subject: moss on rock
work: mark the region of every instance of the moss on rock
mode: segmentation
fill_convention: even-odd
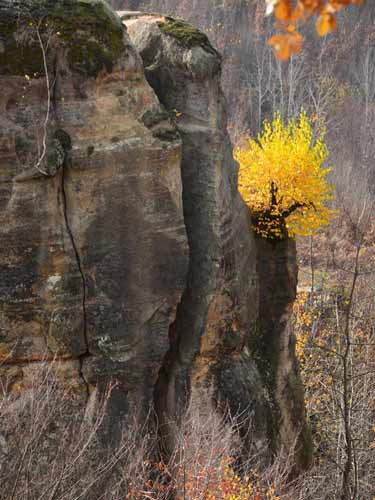
[[[190,24],[182,20],[169,17],[166,17],[164,22],[159,22],[158,25],[161,31],[165,34],[173,37],[177,40],[179,44],[183,45],[184,47],[191,48],[195,46],[202,46],[202,47],[210,50],[214,50],[211,45],[207,36],[196,28]]]
[[[180,136],[177,130],[176,130],[170,126],[165,126],[167,127],[161,127],[156,129],[152,131],[152,135],[162,141],[168,142],[172,142],[178,140],[180,140]]]
[[[43,56],[37,34],[37,25],[42,40],[45,46],[52,37],[57,38],[67,51],[67,60],[72,71],[76,71],[94,78],[104,67],[109,73],[124,50],[123,35],[123,28],[121,22],[102,0],[59,0],[55,3],[48,0],[36,0],[30,3],[29,9],[20,14],[15,10],[9,10],[0,14],[0,45],[2,49],[0,53],[0,74],[6,74],[19,75],[28,74],[44,76]]]
[[[68,18],[64,12],[64,2],[57,3],[57,8],[52,14],[54,23],[61,39],[69,46],[68,61],[72,69],[94,77],[104,68],[110,73],[113,69],[114,64],[124,51],[123,36],[123,28],[120,21],[118,22],[114,15],[103,2],[92,0],[79,0]]]
[[[31,22],[25,24],[22,28],[22,32],[15,16],[12,16],[7,13],[0,13],[0,42],[1,46],[0,57],[0,75],[6,74],[17,75],[36,75],[42,73],[43,69],[43,56],[41,48],[36,42],[37,37],[35,32],[35,39],[31,40],[29,36],[31,32]],[[23,41],[18,41],[22,35]]]

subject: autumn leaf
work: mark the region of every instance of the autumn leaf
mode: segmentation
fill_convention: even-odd
[[[290,44],[288,39],[288,35],[275,35],[268,40],[268,45],[272,46],[276,55],[280,60],[285,61],[289,59],[291,53],[291,49]]]
[[[342,8],[351,5],[359,5],[363,3],[363,0],[298,0],[296,4],[290,0],[265,0],[267,8],[265,13],[268,15],[273,13],[275,17],[281,25],[281,33],[274,35],[268,42],[269,45],[273,46],[276,57],[284,61],[288,60],[291,55],[300,52],[303,43],[302,36],[298,41],[285,35],[289,33],[299,34],[296,28],[296,23],[303,24],[310,18],[317,15],[316,30],[320,36],[324,36],[337,29],[337,22],[335,16]]]
[[[280,60],[285,61],[289,59],[292,54],[298,54],[301,50],[303,41],[303,37],[297,32],[293,31],[291,28],[289,33],[273,36],[267,43],[273,47],[275,54]]]
[[[282,21],[286,21],[290,20],[292,10],[290,2],[287,0],[282,0],[277,3],[277,4],[275,8],[275,17],[280,20]]]
[[[336,20],[333,14],[331,13],[324,13],[318,17],[316,24],[316,29],[318,33],[320,36],[324,36],[328,34],[330,32],[336,30],[337,25]]]
[[[303,37],[297,32],[293,32],[289,37],[289,39],[290,49],[293,54],[298,54],[301,50],[302,49]]]

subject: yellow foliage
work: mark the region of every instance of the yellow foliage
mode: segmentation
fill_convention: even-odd
[[[254,229],[261,236],[267,238],[279,238],[310,235],[323,226],[329,224],[335,212],[325,205],[332,197],[332,186],[325,180],[330,168],[321,168],[328,155],[328,150],[323,141],[323,135],[314,142],[312,127],[307,116],[302,112],[298,121],[290,121],[286,127],[278,113],[271,123],[265,120],[263,130],[257,139],[249,138],[235,150],[235,158],[240,163],[239,178],[239,190],[245,202],[251,210]]]
[[[239,476],[232,466],[233,458],[226,456],[208,458],[199,453],[192,462],[188,460],[182,462],[174,471],[173,476],[169,471],[167,466],[162,462],[153,465],[155,471],[159,477],[156,481],[146,480],[143,489],[130,484],[130,491],[124,500],[156,500],[160,498],[168,498],[172,495],[177,500],[183,500],[187,498],[191,500],[289,500],[284,496],[280,496],[275,486],[263,483],[262,478],[255,469],[248,470],[250,475]]]
[[[186,467],[180,471],[179,481],[177,483],[177,490],[181,491],[182,495],[176,494],[176,500],[183,500],[186,498],[193,500],[287,500],[286,496],[282,498],[277,494],[275,487],[263,484],[256,470],[251,470],[252,480],[247,476],[241,477],[235,472],[231,464],[233,460],[228,457],[223,457],[218,464],[206,463],[198,464],[196,462],[192,468]]]

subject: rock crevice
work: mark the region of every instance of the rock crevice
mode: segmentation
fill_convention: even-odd
[[[63,372],[64,384],[80,381],[81,391],[99,395],[111,380],[117,384],[108,406],[107,432],[121,424],[126,415],[148,414],[159,369],[168,347],[168,331],[185,284],[188,261],[188,248],[182,208],[182,192],[180,167],[181,143],[178,132],[145,79],[141,61],[118,17],[100,0],[84,1],[67,0],[28,2],[35,20],[48,20],[48,27],[41,23],[40,36],[47,49],[46,60],[52,87],[49,103],[40,43],[25,9],[21,16],[16,4],[0,0],[0,78],[2,89],[0,100],[0,231],[3,244],[0,251],[0,376],[7,381],[11,373],[20,383],[8,387],[21,392],[27,385],[28,364],[33,361],[73,360]],[[50,175],[44,175],[34,168],[44,130],[47,107],[51,106],[47,130],[47,151],[41,167]],[[32,70],[23,56],[33,50],[36,67]],[[100,44],[102,51],[89,51],[94,40]],[[115,51],[110,52],[112,33],[115,38]],[[103,51],[105,59],[97,59]]]
[[[90,391],[88,382],[85,378],[83,368],[84,360],[89,354],[89,346],[87,334],[87,317],[86,306],[87,288],[85,275],[80,256],[69,221],[69,209],[65,190],[66,174],[66,170],[68,167],[68,162],[66,157],[62,168],[61,181],[61,194],[63,206],[62,208],[66,227],[75,256],[78,269],[81,276],[82,284],[82,327],[84,342],[86,347],[86,351],[79,355],[78,359],[80,364],[80,369],[79,369],[81,378],[86,387],[87,395],[88,396]]]
[[[295,355],[291,325],[292,304],[295,297],[297,273],[293,241],[286,250],[281,244],[277,248],[253,239],[248,210],[240,198],[237,189],[237,167],[232,158],[231,146],[227,131],[226,105],[220,83],[221,58],[209,43],[207,37],[186,23],[155,14],[120,12],[132,40],[142,56],[148,81],[167,110],[175,111],[177,128],[182,138],[182,163],[183,207],[190,252],[187,284],[170,331],[170,348],[161,370],[155,394],[155,402],[167,446],[173,447],[174,422],[191,406],[208,413],[219,406],[235,416],[246,413],[252,433],[244,448],[255,446],[256,452],[266,461],[282,447],[291,448],[295,446],[297,467],[308,465],[311,453],[308,429],[305,422],[302,389]]]

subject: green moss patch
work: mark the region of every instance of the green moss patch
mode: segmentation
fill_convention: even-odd
[[[104,68],[110,73],[115,63],[123,53],[124,49],[122,24],[103,2],[99,0],[60,0],[52,2],[47,0],[33,2],[28,12],[17,13],[10,10],[6,13],[0,13],[0,74],[24,75],[44,75],[42,50],[38,41],[36,28],[38,24],[40,34],[44,44],[51,46],[50,39],[58,40],[67,49],[67,58],[71,70],[94,77]],[[50,47],[47,54],[48,59],[52,59]]]
[[[21,35],[19,25],[14,17],[3,13],[0,16],[0,75],[8,74],[15,75],[31,75],[43,73],[43,56],[40,47],[33,41],[28,39],[28,34],[30,31],[30,27],[27,23],[22,29],[22,34],[24,39],[21,43],[18,39]]]
[[[96,2],[84,0],[80,0],[72,9],[71,16],[67,18],[66,13],[64,13],[64,2],[58,2],[57,8],[53,14],[54,16],[53,22],[60,37],[69,47],[68,58],[69,64],[72,69],[94,77],[104,68],[110,73],[113,69],[114,64],[124,51],[123,38],[123,27],[111,14],[106,6],[101,2]]]
[[[159,22],[158,25],[161,31],[165,34],[173,37],[177,40],[179,44],[185,46],[183,47],[191,48],[195,46],[202,46],[202,47],[210,50],[214,50],[211,45],[207,36],[196,28],[183,20],[166,17],[164,22]]]

